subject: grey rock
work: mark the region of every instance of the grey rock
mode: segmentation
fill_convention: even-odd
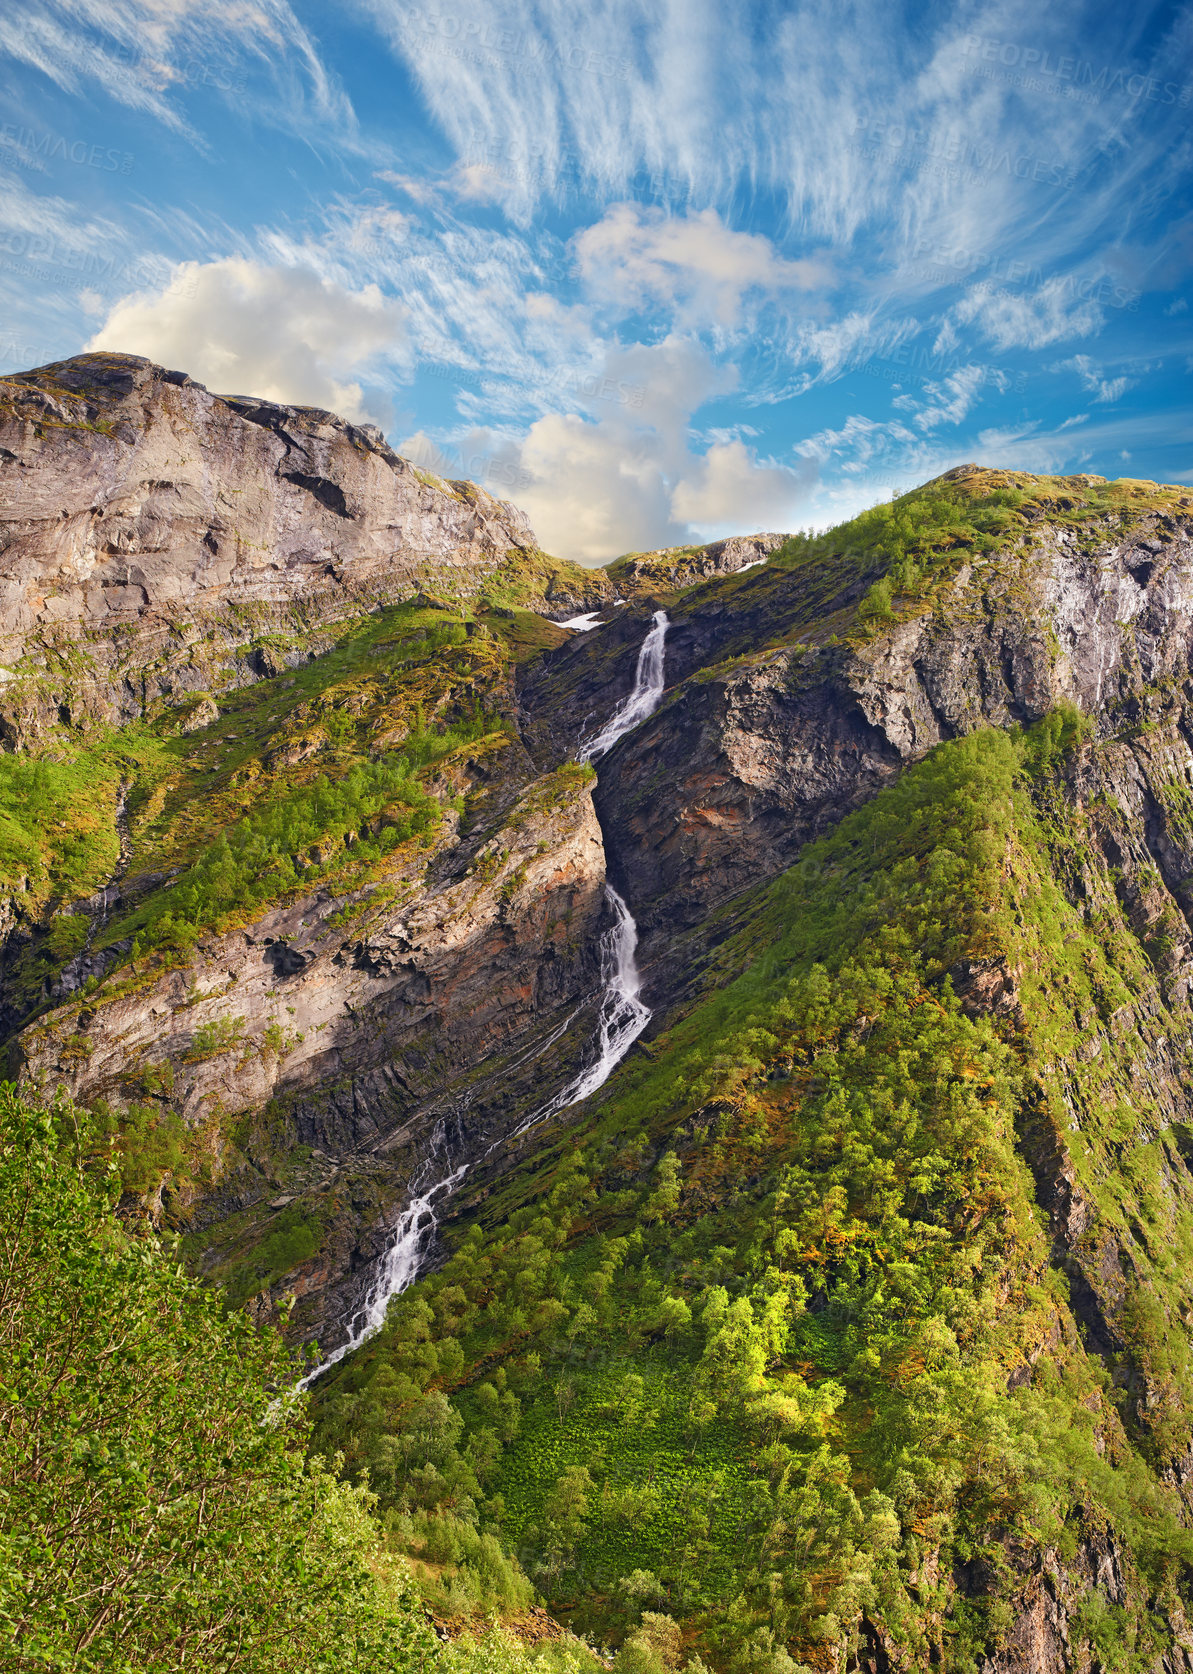
[[[265,633],[302,633],[306,656],[314,630],[380,603],[409,598],[429,576],[444,590],[469,598],[508,556],[537,546],[524,514],[472,484],[432,478],[392,451],[375,427],[354,425],[321,410],[211,394],[201,385],[133,355],[91,354],[0,380],[0,458],[3,468],[0,514],[0,663],[17,677],[5,681],[0,706],[10,742],[27,736],[66,709],[72,718],[128,719],[158,702],[274,671],[229,668],[237,652]],[[79,649],[70,679],[48,650],[72,644]]]

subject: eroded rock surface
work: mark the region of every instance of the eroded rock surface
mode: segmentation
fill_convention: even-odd
[[[410,596],[424,583],[464,599],[537,544],[523,513],[473,484],[435,479],[394,453],[375,426],[350,424],[328,412],[209,392],[187,376],[133,356],[95,353],[0,380],[0,448],[4,485],[0,525],[0,715],[11,743],[52,720],[129,719],[163,699],[261,677],[320,648],[320,630],[354,612]],[[543,608],[584,610],[600,604],[610,589],[603,573],[590,582],[580,568],[547,560],[536,582]]]

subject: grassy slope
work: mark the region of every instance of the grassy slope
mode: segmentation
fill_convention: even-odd
[[[1106,888],[1085,917],[1051,881],[1059,846],[1081,836],[1057,820],[1049,779],[1068,739],[1054,723],[1024,741],[989,732],[941,747],[759,896],[746,936],[763,954],[622,1072],[605,1102],[485,1204],[446,1267],[396,1303],[386,1332],[331,1379],[316,1403],[321,1435],[371,1471],[400,1547],[458,1558],[460,1599],[483,1594],[457,1531],[474,1516],[513,1545],[555,1609],[603,1637],[625,1633],[644,1602],[669,1611],[723,1667],[763,1667],[776,1644],[816,1666],[867,1617],[918,1667],[933,1645],[958,1670],[1011,1626],[1010,1529],[1018,1540],[1015,1570],[1109,1522],[1128,1550],[1129,1608],[1117,1611],[1095,1592],[1075,1624],[1113,1658],[1160,1644],[1165,1631],[1148,1598],[1170,1603],[1190,1543],[1156,1467],[1171,1453],[1163,1426],[1142,1431],[1118,1367],[1084,1351],[1015,1140],[1017,1126],[1076,1061],[1074,1013],[1106,1017],[1150,986],[1149,960]],[[1087,1131],[1080,1168],[1110,1192],[1141,1197],[1170,1256],[1139,1290],[1172,1306],[1193,1205],[1140,1188],[1157,1142],[1140,1114],[1130,1135],[1121,1103]],[[969,1018],[955,1000],[947,973],[962,959],[998,961],[1021,973],[1019,1022]],[[1134,1348],[1180,1357],[1158,1309]],[[976,1599],[957,1593],[952,1566],[976,1563],[989,1580]],[[1130,1047],[1107,1048],[1098,1077],[1125,1074]],[[1188,1396],[1187,1372],[1174,1359],[1169,1387],[1178,1408]]]
[[[219,720],[191,734],[179,731],[195,701],[156,721],[81,737],[64,731],[48,740],[36,756],[0,755],[0,879],[29,916],[43,918],[49,931],[29,948],[8,977],[9,993],[32,1000],[47,977],[83,946],[89,928],[84,915],[61,911],[106,883],[120,859],[117,802],[125,797],[130,849],[124,891],[137,905],[108,919],[90,944],[97,950],[138,937],[138,951],[184,952],[197,932],[248,917],[316,878],[345,889],[369,879],[398,841],[426,839],[441,823],[433,786],[448,797],[453,755],[501,748],[507,739],[513,662],[563,638],[562,630],[525,611],[484,609],[477,614],[415,603],[381,611],[354,625],[334,649],[273,679],[221,695]],[[222,835],[250,862],[240,888],[211,854]],[[344,844],[368,822],[392,827],[385,841]]]
[[[931,610],[963,565],[1029,557],[1045,522],[1074,531],[1085,550],[1120,537],[1145,515],[1188,507],[1193,501],[1185,488],[1124,479],[1108,483],[1093,477],[1055,478],[975,468],[963,475],[937,479],[893,501],[882,503],[822,534],[793,536],[759,568],[700,584],[681,595],[690,608],[717,609],[740,619],[740,633],[725,640],[725,656],[749,658],[790,643],[818,644],[870,638],[896,619]]]

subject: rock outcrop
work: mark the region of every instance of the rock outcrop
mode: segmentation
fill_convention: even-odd
[[[125,720],[186,694],[249,681],[320,648],[327,625],[430,585],[439,596],[473,598],[494,578],[556,613],[597,607],[610,592],[606,578],[542,557],[524,515],[471,483],[435,479],[394,453],[375,426],[350,424],[328,412],[212,393],[185,375],[132,356],[97,352],[0,380],[0,455],[4,484],[0,529],[0,720],[10,744],[52,721]],[[517,564],[534,555],[535,574],[522,578]]]
[[[683,547],[623,555],[609,565],[607,572],[620,594],[628,598],[683,590],[716,577],[730,575],[762,563],[788,539],[781,533],[761,533],[749,536],[733,536],[698,547]]]

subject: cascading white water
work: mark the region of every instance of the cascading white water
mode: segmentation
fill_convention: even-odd
[[[577,761],[586,762],[605,754],[627,733],[654,712],[662,698],[664,687],[664,642],[669,622],[666,612],[660,609],[654,613],[651,626],[639,651],[634,684],[630,694],[617,706],[601,731],[577,751]]]
[[[392,1240],[361,1306],[349,1323],[347,1340],[297,1384],[296,1393],[306,1389],[316,1379],[366,1341],[384,1325],[390,1299],[406,1289],[418,1274],[421,1257],[437,1225],[434,1205],[445,1193],[449,1196],[471,1166],[465,1163],[427,1185],[427,1177],[433,1173],[444,1139],[441,1123],[433,1133],[431,1150],[410,1185],[416,1194],[398,1219],[393,1231]]]
[[[510,1137],[518,1137],[543,1120],[584,1099],[602,1086],[650,1021],[651,1011],[640,998],[641,980],[636,961],[637,927],[625,901],[607,881],[604,895],[613,915],[613,924],[602,933],[600,948],[603,990],[598,1026],[596,1060],[508,1136],[503,1136],[482,1154],[482,1161]],[[438,1224],[435,1205],[449,1199],[473,1164],[464,1163],[427,1185],[445,1141],[441,1123],[433,1135],[430,1153],[411,1182],[411,1190],[418,1193],[399,1217],[389,1246],[362,1305],[350,1322],[348,1339],[296,1386],[300,1392],[384,1326],[389,1302],[417,1278],[424,1255]],[[658,610],[640,650],[634,686],[596,738],[577,753],[582,762],[603,754],[657,708],[663,693],[664,640],[669,623],[665,611]],[[545,1051],[564,1031],[559,1028],[538,1051]]]
[[[524,1121],[510,1137],[517,1137],[542,1120],[593,1094],[608,1078],[649,1022],[652,1012],[640,999],[641,981],[636,962],[637,927],[624,900],[607,882],[604,895],[614,914],[614,924],[603,933],[601,941],[601,967],[604,986],[598,1029],[596,1061],[577,1075],[555,1098]]]

